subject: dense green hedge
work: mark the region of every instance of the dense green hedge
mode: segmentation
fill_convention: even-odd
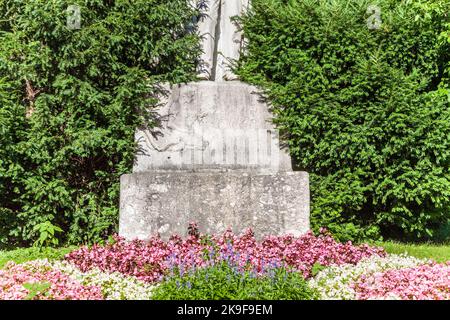
[[[32,227],[46,220],[63,229],[62,240],[72,243],[96,241],[115,230],[118,222],[119,176],[130,171],[136,146],[133,137],[135,129],[147,116],[144,107],[157,104],[155,96],[160,90],[156,83],[164,81],[181,82],[193,79],[200,50],[198,36],[192,30],[192,19],[200,13],[184,0],[54,0],[0,0],[0,243],[25,244],[39,236]],[[81,10],[81,30],[67,28],[68,6],[78,4]]]
[[[430,237],[437,228],[450,218],[450,108],[449,81],[450,27],[449,20],[450,4],[448,0],[409,1],[389,0],[370,1],[362,0],[253,0],[252,10],[240,21],[247,40],[247,54],[239,61],[238,71],[243,79],[263,86],[273,104],[277,124],[286,138],[299,168],[311,172],[312,202],[312,221],[314,228],[326,226],[342,239],[378,238],[380,234],[390,237],[413,238]],[[372,12],[367,13],[369,4],[377,4],[381,10],[381,28],[371,30],[366,22]]]

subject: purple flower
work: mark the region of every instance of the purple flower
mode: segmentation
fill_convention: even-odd
[[[212,261],[215,256],[215,253],[214,248],[211,248],[210,252],[209,253],[209,260]]]
[[[245,263],[247,267],[254,268],[259,273],[266,270],[266,261],[270,261],[270,268],[284,267],[300,273],[307,278],[311,276],[311,270],[316,263],[326,266],[358,263],[361,259],[370,257],[374,255],[382,257],[387,254],[383,249],[366,245],[357,246],[350,243],[338,243],[329,234],[321,234],[317,236],[310,232],[300,237],[295,237],[291,235],[281,236],[268,236],[261,242],[257,242],[251,230],[238,237],[228,229],[223,235],[210,235],[211,242],[206,243],[200,240],[203,238],[191,237],[184,240],[180,236],[174,235],[166,242],[156,236],[146,241],[137,240],[129,241],[114,235],[115,242],[106,246],[95,245],[89,248],[83,247],[68,254],[65,259],[72,263],[84,272],[97,268],[105,272],[119,272],[125,275],[134,276],[140,280],[147,282],[159,282],[162,275],[172,274],[178,269],[181,276],[190,268],[206,267],[219,262],[227,261],[228,265],[242,267],[242,254],[246,257]],[[203,261],[198,263],[197,254],[209,250],[210,262]],[[220,248],[216,259],[215,247]]]

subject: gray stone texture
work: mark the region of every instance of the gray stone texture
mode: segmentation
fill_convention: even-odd
[[[265,172],[292,171],[291,160],[287,150],[280,148],[278,134],[272,122],[272,117],[257,88],[237,81],[233,82],[216,82],[204,81],[182,85],[177,85],[170,89],[170,93],[162,103],[163,107],[158,112],[160,120],[160,127],[153,129],[141,129],[137,131],[136,138],[139,148],[133,172],[145,172],[161,169],[209,169],[218,171],[231,170],[245,170]]]
[[[138,238],[144,240],[159,233],[164,240],[176,233],[186,237],[188,223],[198,221],[201,231],[214,234],[224,232],[229,226],[235,232],[240,233],[250,226],[258,238],[271,234],[282,234],[291,233],[297,236],[306,232],[309,228],[309,201],[308,174],[304,172],[285,172],[270,174],[261,174],[237,172],[218,173],[214,172],[160,172],[156,171],[122,176],[120,228],[120,235],[129,239]]]
[[[198,32],[203,39],[202,44],[202,52],[201,56],[202,64],[199,71],[200,78],[205,80],[222,81],[235,80],[236,78],[231,69],[232,62],[239,59],[240,54],[244,49],[244,42],[243,35],[236,24],[232,21],[232,17],[242,15],[247,9],[249,5],[249,0],[205,0],[206,7],[205,16],[198,23]],[[197,0],[191,0],[192,4],[196,5]]]
[[[270,234],[301,234],[309,230],[309,182],[307,172],[293,172],[288,152],[282,149],[267,105],[261,101],[261,95],[255,87],[239,82],[201,82],[174,86],[158,112],[162,124],[157,130],[137,129],[136,139],[140,147],[132,174],[123,176],[121,180],[120,215],[120,235],[130,239],[147,239],[153,235],[159,234],[166,239],[173,234],[186,235],[189,222],[197,222],[202,232],[222,232],[229,226],[238,234],[251,226],[258,238]]]

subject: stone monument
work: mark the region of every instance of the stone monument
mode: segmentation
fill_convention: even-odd
[[[139,148],[132,174],[121,176],[120,215],[119,234],[128,239],[146,239],[157,234],[166,239],[173,234],[185,236],[189,222],[197,222],[202,232],[213,233],[222,232],[229,228],[238,233],[249,227],[253,229],[257,238],[270,234],[302,234],[309,230],[309,178],[306,172],[293,171],[288,151],[282,147],[268,107],[257,88],[239,81],[231,70],[229,62],[238,58],[242,48],[242,36],[230,19],[233,15],[239,15],[248,6],[248,0],[209,0],[208,16],[198,24],[203,37],[203,67],[198,73],[204,81],[168,87],[169,94],[158,111],[160,126],[154,129],[137,129],[136,136]]]

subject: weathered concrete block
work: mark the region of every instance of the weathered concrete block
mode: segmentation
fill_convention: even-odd
[[[258,88],[239,82],[205,82],[182,84],[168,89],[170,93],[158,111],[160,126],[156,129],[140,128],[136,134],[139,150],[132,174],[123,176],[121,180],[120,226],[119,234],[129,239],[146,239],[159,233],[164,239],[173,234],[186,235],[189,222],[198,222],[202,232],[212,233],[223,232],[229,227],[238,233],[249,227],[253,229],[258,239],[264,235],[291,233],[299,235],[309,230],[309,182],[307,172],[292,172],[291,159],[287,150],[282,147],[267,104],[263,101]]]
[[[309,228],[309,180],[307,172],[282,172],[270,174],[231,172],[152,171],[154,172],[136,173],[122,176],[121,180],[120,229],[119,234],[128,239],[140,238],[144,240],[159,233],[164,240],[174,233],[186,236],[189,222],[197,222],[202,232],[212,233],[223,232],[230,226],[238,234],[250,226],[258,238],[271,234],[279,235],[289,233],[296,235],[304,234]]]
[[[160,119],[160,125],[156,128],[142,128],[137,130],[136,137],[139,147],[133,172],[148,172],[154,170],[184,170],[207,169],[219,171],[228,170],[235,170],[265,172],[292,171],[291,160],[287,150],[281,147],[278,132],[272,122],[272,116],[268,109],[267,104],[262,101],[260,91],[255,87],[238,81],[232,82],[219,82],[204,81],[173,86],[157,112]]]

